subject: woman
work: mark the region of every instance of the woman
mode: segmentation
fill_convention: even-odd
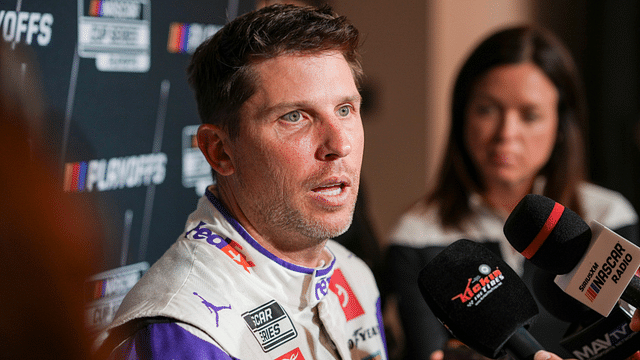
[[[504,222],[517,203],[528,193],[543,194],[572,209],[588,222],[594,218],[633,242],[638,243],[638,217],[631,204],[619,194],[587,182],[582,129],[585,121],[585,104],[578,73],[568,51],[554,36],[545,30],[529,26],[520,26],[499,31],[482,42],[469,57],[458,74],[453,93],[451,133],[440,179],[433,192],[416,203],[402,215],[391,233],[388,251],[389,283],[397,298],[399,312],[406,338],[406,359],[428,359],[432,352],[444,348],[449,336],[445,329],[430,312],[417,287],[417,274],[440,250],[456,240],[464,238],[480,242],[495,251],[530,284],[534,270],[510,245],[503,234]],[[553,318],[540,306],[541,314],[530,330],[545,347],[565,357],[570,355],[558,345],[569,323]]]

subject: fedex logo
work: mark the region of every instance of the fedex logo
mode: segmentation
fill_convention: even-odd
[[[336,294],[340,300],[340,303],[347,321],[349,321],[364,314],[365,312],[340,269],[336,269],[331,277],[329,285],[330,290]]]
[[[328,294],[331,278],[330,275],[329,277],[321,278],[316,282],[315,287],[315,294],[317,301]]]
[[[188,231],[185,235],[186,238],[194,240],[204,240],[208,243],[215,246],[232,259],[237,264],[243,267],[246,272],[250,273],[249,268],[255,266],[253,262],[248,260],[244,254],[239,251],[243,249],[242,246],[231,239],[224,239],[210,229],[205,227],[206,223],[201,221],[196,227]]]

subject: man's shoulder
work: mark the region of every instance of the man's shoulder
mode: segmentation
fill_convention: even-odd
[[[226,288],[227,292],[208,292],[209,301],[226,301],[233,287],[228,284],[228,274],[234,270],[221,251],[214,251],[211,246],[202,242],[179,239],[144,275],[126,295],[119,308],[111,327],[116,327],[135,319],[161,316],[179,319],[188,319],[202,300],[199,296],[206,283],[206,288]]]

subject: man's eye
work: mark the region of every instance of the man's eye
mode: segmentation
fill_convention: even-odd
[[[349,106],[343,106],[338,109],[338,115],[342,117],[345,117],[350,114],[351,110]]]
[[[294,111],[284,115],[283,118],[285,121],[292,122],[297,122],[301,120],[302,119],[302,115],[298,111]]]

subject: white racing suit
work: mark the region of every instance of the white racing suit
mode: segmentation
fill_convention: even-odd
[[[208,189],[199,202],[197,210],[190,215],[183,233],[178,240],[149,270],[124,299],[113,322],[102,338],[109,337],[103,344],[112,359],[220,359],[259,360],[366,359],[387,360],[387,353],[380,308],[380,296],[373,275],[365,263],[336,242],[330,239],[325,248],[325,265],[315,269],[299,266],[276,257],[256,242],[226,210]]]

